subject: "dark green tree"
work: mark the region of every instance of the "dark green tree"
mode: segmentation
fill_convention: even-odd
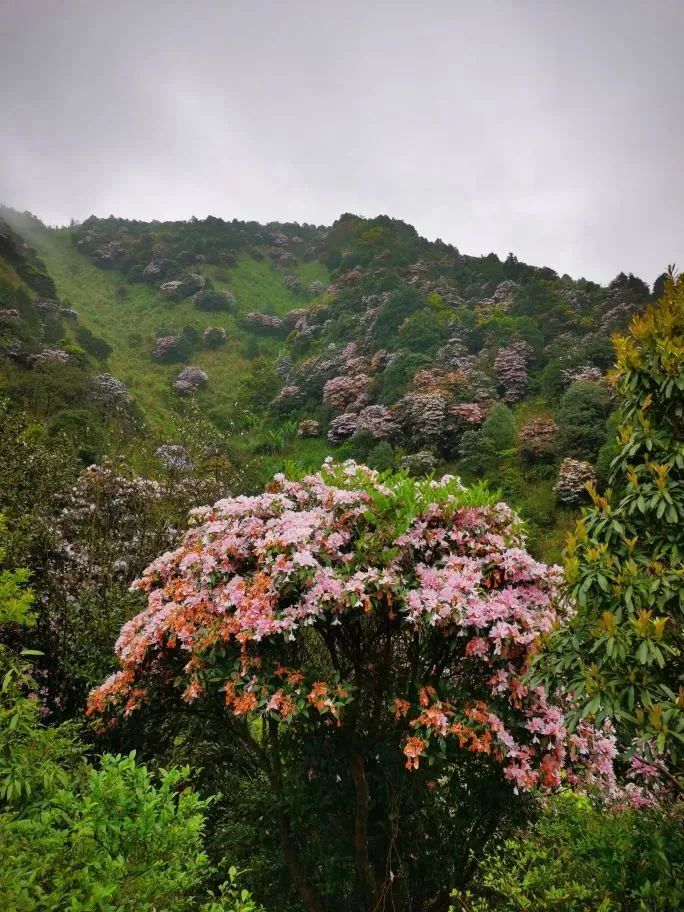
[[[684,278],[669,277],[662,300],[632,321],[628,334],[615,339],[617,361],[613,379],[621,400],[618,439],[620,449],[612,464],[610,488],[603,495],[593,492],[593,506],[586,511],[568,542],[566,562],[567,581],[579,609],[574,626],[559,636],[553,664],[555,676],[564,675],[578,705],[576,717],[612,718],[617,725],[623,748],[635,747],[653,757],[658,764],[682,781],[684,745],[684,688],[681,683],[684,640]]]

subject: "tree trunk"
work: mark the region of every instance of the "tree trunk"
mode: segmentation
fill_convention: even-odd
[[[375,879],[368,855],[368,821],[370,798],[362,756],[353,747],[350,753],[351,773],[356,795],[354,815],[354,853],[357,872],[364,896],[367,912],[373,912],[377,905],[377,889]]]
[[[305,867],[292,837],[290,819],[285,807],[282,785],[278,733],[278,723],[270,719],[269,723],[269,739],[271,751],[269,775],[269,780],[278,800],[278,811],[277,815],[281,850],[289,872],[300,896],[307,912],[324,912],[320,898],[309,882]]]

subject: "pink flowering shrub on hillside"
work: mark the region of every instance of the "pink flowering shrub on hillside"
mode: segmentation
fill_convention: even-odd
[[[450,792],[466,776],[469,808],[499,790],[502,815],[516,792],[586,782],[614,791],[612,733],[586,725],[569,735],[561,704],[524,680],[528,664],[545,636],[565,618],[559,597],[560,569],[536,562],[525,550],[519,521],[505,504],[493,502],[483,488],[466,489],[451,475],[436,481],[382,475],[352,463],[332,464],[297,483],[279,475],[260,496],[231,498],[195,511],[195,523],[178,547],[155,560],[133,587],[147,596],[147,608],[125,625],[115,647],[121,668],[91,694],[88,711],[103,726],[175,695],[182,703],[221,706],[228,734],[251,744],[258,730],[245,722],[259,718],[269,733],[269,745],[254,750],[275,788],[283,789],[279,763],[285,749],[296,753],[304,745],[328,745],[331,777],[352,790],[357,839],[354,855],[358,879],[370,902],[390,874],[370,860],[368,842],[382,843],[390,807],[383,804],[385,791],[423,789],[435,794],[435,812],[444,815],[450,801],[464,801]],[[320,784],[309,777],[311,789],[328,787],[324,772]],[[369,825],[368,789],[376,802]],[[415,833],[403,830],[400,839],[410,843]],[[296,777],[305,768],[295,763],[289,774]]]
[[[211,692],[209,680],[224,661],[218,653],[229,649],[240,662],[237,668],[226,667],[222,688],[229,714],[240,716],[253,711],[285,720],[299,714],[328,716],[338,724],[360,683],[352,663],[339,668],[343,675],[325,676],[320,668],[288,671],[283,663],[306,628],[334,628],[367,616],[389,619],[399,646],[438,630],[459,647],[447,674],[414,682],[416,689],[403,690],[397,681],[385,710],[394,712],[407,767],[416,769],[435,738],[454,737],[462,748],[485,753],[502,765],[504,776],[523,788],[558,784],[567,749],[562,712],[539,689],[530,691],[521,679],[538,642],[559,620],[558,591],[561,569],[537,563],[524,549],[516,518],[504,503],[468,506],[469,494],[453,476],[426,483],[408,482],[421,507],[407,524],[378,530],[379,515],[369,514],[375,499],[395,500],[398,488],[383,484],[373,471],[349,462],[342,467],[331,465],[300,483],[277,476],[272,488],[259,497],[237,497],[194,511],[198,524],[187,533],[180,547],[156,560],[133,585],[148,595],[148,608],[125,626],[115,648],[123,668],[91,695],[90,712],[121,708],[126,715],[143,702],[163,663],[180,657],[181,698],[190,703]],[[380,533],[396,554],[381,565],[368,564],[365,540]]]
[[[504,389],[504,402],[515,402],[521,398],[527,385],[528,377],[526,364],[531,352],[530,346],[524,342],[518,342],[499,350],[493,364],[493,370],[499,384]]]
[[[325,383],[323,390],[323,402],[338,411],[344,411],[350,406],[355,406],[355,411],[366,404],[370,378],[365,374],[347,374],[332,378]]]

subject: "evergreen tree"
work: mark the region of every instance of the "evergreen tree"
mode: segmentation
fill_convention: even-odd
[[[662,768],[681,776],[684,750],[684,690],[682,680],[684,593],[683,579],[684,523],[684,278],[670,274],[662,300],[632,320],[628,334],[614,338],[617,360],[612,379],[622,400],[618,436],[620,449],[611,466],[611,488],[603,496],[592,490],[593,507],[586,510],[567,546],[566,577],[579,608],[574,626],[560,635],[555,662],[555,673],[565,674],[578,700],[577,716],[611,717],[616,723],[624,746],[650,756]]]
[[[482,426],[482,436],[487,449],[492,448],[496,453],[500,453],[513,447],[515,440],[515,422],[511,411],[504,403],[498,403],[492,410]]]

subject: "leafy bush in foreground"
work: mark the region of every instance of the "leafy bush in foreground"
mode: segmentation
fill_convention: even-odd
[[[586,798],[571,793],[555,798],[532,827],[503,842],[481,860],[476,878],[469,891],[455,893],[451,912],[606,912],[678,912],[684,902],[684,820],[680,809],[668,815],[656,810],[607,812],[594,808]]]
[[[574,623],[559,638],[555,672],[568,676],[569,685],[577,697],[580,717],[614,718],[627,749],[634,738],[641,752],[681,777],[684,754],[684,691],[681,678],[684,636],[684,277],[668,281],[663,299],[633,320],[628,334],[616,339],[617,363],[614,379],[621,400],[618,438],[620,449],[612,464],[611,489],[600,495],[592,489],[593,506],[585,512],[567,546],[567,579],[580,608]]]
[[[131,756],[103,756],[98,769],[90,765],[72,724],[49,728],[41,723],[39,704],[25,693],[36,690],[25,661],[0,646],[0,908],[25,912],[91,912],[156,909],[166,912],[256,912],[256,906],[236,889],[233,872],[230,883],[221,888],[221,898],[212,900],[206,886],[215,873],[203,848],[205,813],[209,802],[184,785],[189,775],[189,768],[162,770],[156,778]],[[27,575],[23,570],[0,572],[0,626],[31,624],[30,594],[25,587]]]

